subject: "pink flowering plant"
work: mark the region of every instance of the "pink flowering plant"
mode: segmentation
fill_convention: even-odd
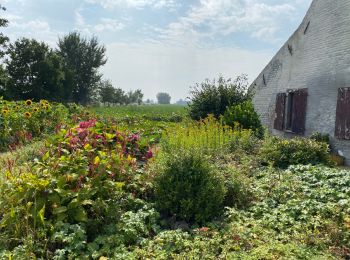
[[[11,237],[18,238],[35,235],[37,240],[48,240],[51,248],[58,249],[65,244],[56,244],[53,233],[59,231],[63,223],[67,225],[78,224],[84,226],[88,241],[93,240],[103,233],[107,232],[103,227],[119,221],[121,212],[127,207],[140,207],[132,201],[138,197],[142,197],[140,189],[143,185],[137,185],[138,181],[142,176],[142,172],[147,163],[153,156],[152,148],[147,143],[143,142],[140,134],[123,131],[119,131],[116,125],[100,123],[95,118],[80,123],[76,126],[67,130],[62,129],[58,134],[51,138],[45,154],[32,166],[30,171],[23,173],[19,176],[8,172],[5,190],[13,195],[4,197],[5,207],[0,211],[3,218],[0,222],[0,232],[5,232]],[[27,219],[26,225],[21,225],[23,219]]]

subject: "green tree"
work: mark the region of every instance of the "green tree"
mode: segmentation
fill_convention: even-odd
[[[68,99],[77,103],[87,104],[95,94],[98,89],[98,86],[102,76],[97,70],[106,63],[105,54],[106,50],[104,46],[99,44],[98,38],[94,37],[87,39],[83,37],[77,32],[73,32],[59,39],[58,46],[58,52],[64,61],[65,75],[64,88]]]
[[[156,95],[159,104],[170,104],[171,96],[167,93],[161,92],[157,94],[157,97]]]
[[[62,70],[62,63],[60,57],[44,43],[31,39],[22,38],[11,44],[10,44],[7,52],[8,56],[5,63],[8,71],[9,78],[5,88],[5,95],[10,98],[15,99],[36,99],[34,100],[44,99],[60,101],[62,96],[62,84],[64,77]]]
[[[114,92],[114,103],[120,104],[123,105],[121,104],[126,104],[127,102],[127,97],[124,91],[120,88],[116,88]]]
[[[3,64],[0,64],[0,96],[3,96],[5,93],[5,86],[7,78],[7,71],[4,67]],[[0,59],[2,59],[3,58],[6,51],[7,44],[9,40],[9,38],[2,33],[4,32],[0,32]],[[0,18],[0,28],[3,27],[7,27],[9,22],[8,20],[1,17]],[[7,8],[3,7],[0,3],[0,11],[5,11],[6,9]]]
[[[251,99],[253,94],[248,90],[248,81],[246,75],[238,76],[235,80],[230,79],[226,79],[221,76],[216,80],[215,78],[213,81],[207,80],[199,84],[197,83],[192,89],[190,93],[189,112],[192,119],[198,120],[201,118],[206,118],[209,114],[213,114],[217,118],[225,113],[227,107],[233,106],[242,103]]]
[[[102,103],[116,103],[115,100],[115,94],[116,90],[113,86],[111,82],[108,80],[104,80],[106,81],[101,81],[99,88],[99,95]]]
[[[130,95],[131,99],[132,102],[130,103],[137,103],[139,106],[142,102],[143,98],[144,95],[140,89],[138,89],[134,91],[131,91]]]
[[[5,49],[9,40],[9,38],[2,33],[4,32],[0,32],[0,58],[2,58],[3,57],[5,53]],[[0,28],[3,27],[7,27],[9,22],[8,20],[1,17],[0,18]],[[4,7],[0,4],[0,11],[6,11],[6,8]]]

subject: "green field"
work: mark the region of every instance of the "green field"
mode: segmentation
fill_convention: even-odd
[[[162,119],[170,118],[174,116],[174,115],[183,116],[183,117],[187,115],[187,111],[185,106],[175,105],[144,105],[136,106],[138,105],[130,106],[126,106],[104,107],[95,107],[91,109],[94,113],[100,116],[120,118],[123,118],[127,116],[136,117],[156,118],[158,117]]]
[[[328,149],[325,143],[307,139],[282,140],[268,136],[258,139],[251,130],[228,128],[212,117],[199,122],[190,120],[184,107],[172,105],[166,106],[141,106],[84,108],[74,107],[69,109],[58,106],[60,112],[53,116],[50,111],[25,118],[20,116],[30,108],[21,102],[23,107],[17,112],[8,109],[5,124],[24,122],[27,131],[37,131],[34,139],[23,139],[16,149],[0,154],[0,259],[282,259],[343,259],[349,257],[350,225],[350,171],[334,168],[328,157]],[[60,129],[51,127],[50,131],[40,132],[37,126],[53,118],[59,123]],[[7,134],[1,136],[3,143],[13,141],[17,134],[7,127]],[[16,107],[17,103],[6,103],[7,108]]]

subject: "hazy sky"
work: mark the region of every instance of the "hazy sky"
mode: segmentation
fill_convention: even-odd
[[[114,85],[127,90],[141,88],[147,98],[155,99],[155,95],[160,91],[166,91],[173,97],[172,101],[187,97],[190,86],[207,78],[213,78],[221,74],[227,77],[234,77],[243,73],[248,74],[250,80],[253,80],[292,33],[298,27],[312,0],[0,0],[1,4],[7,8],[5,15],[10,21],[9,27],[3,31],[13,40],[19,37],[30,37],[47,42],[55,48],[58,37],[75,30],[81,31],[85,36],[96,35],[107,48],[108,62],[102,70],[106,79],[111,79]]]

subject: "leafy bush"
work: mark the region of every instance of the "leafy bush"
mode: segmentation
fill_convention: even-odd
[[[222,76],[215,80],[211,81],[207,80],[200,84],[198,84],[192,89],[190,93],[191,95],[189,105],[189,114],[192,119],[197,120],[206,118],[209,114],[213,114],[217,118],[218,118],[225,113],[227,107],[242,103],[246,101],[251,99],[252,93],[248,89],[248,82],[246,76],[243,75],[238,77],[233,81],[230,79],[225,80]]]
[[[230,141],[229,142],[229,148],[230,152],[235,153],[240,152],[244,152],[251,155],[251,154],[255,154],[259,147],[261,142],[261,140],[256,137],[252,131],[253,130],[238,129],[236,130],[235,130],[233,135]]]
[[[152,156],[147,143],[142,142],[138,134],[117,131],[117,126],[109,124],[103,124],[90,119],[69,130],[61,130],[60,134],[53,137],[45,155],[27,170],[18,174],[10,171],[6,172],[6,181],[0,184],[0,244],[10,250],[23,245],[23,241],[34,241],[38,242],[27,250],[33,250],[38,257],[49,254],[57,256],[79,258],[86,250],[91,254],[101,254],[104,247],[115,247],[122,244],[135,243],[138,237],[147,236],[155,232],[157,215],[153,209],[145,208],[146,203],[134,197],[137,192],[136,183],[144,163]]]
[[[201,223],[211,220],[221,212],[226,191],[223,178],[217,172],[207,161],[205,157],[202,156],[195,151],[188,151],[184,150],[176,153],[164,155],[162,162],[162,167],[161,171],[155,179],[155,189],[157,206],[161,212],[169,216],[173,216],[180,220],[184,220],[192,223],[196,222]]]
[[[237,123],[239,127],[240,127],[244,129],[250,129],[254,132],[257,137],[263,137],[264,131],[258,115],[255,110],[253,105],[251,101],[246,101],[246,102],[239,104],[227,108],[224,115],[224,120],[223,118],[224,123],[234,128]]]
[[[330,138],[329,134],[324,134],[317,132],[316,132],[312,134],[310,138],[311,139],[318,142],[323,142],[327,144],[330,144]]]
[[[328,145],[325,143],[312,140],[304,138],[282,139],[277,137],[268,137],[264,142],[261,148],[260,153],[260,157],[263,163],[271,163],[273,166],[281,168],[286,168],[291,165],[296,165],[301,164],[305,165],[310,164],[314,165],[319,164],[331,165]]]

